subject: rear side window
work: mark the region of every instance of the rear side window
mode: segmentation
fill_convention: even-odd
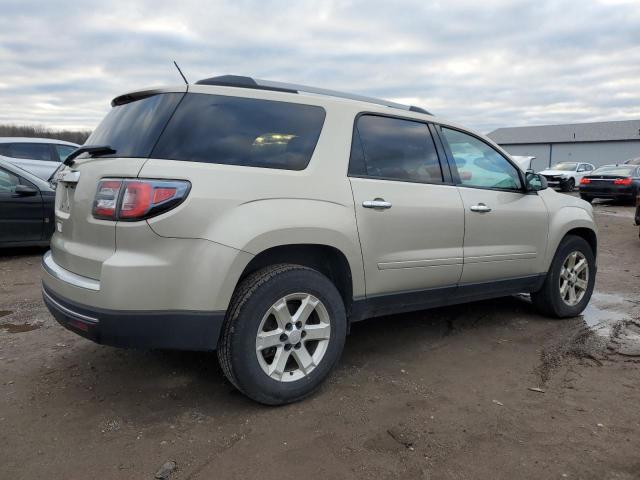
[[[135,157],[148,158],[159,136],[184,93],[168,93],[150,96],[121,105],[113,107],[87,140],[84,145],[108,145],[116,152],[110,156],[125,157]]]
[[[48,161],[53,161],[52,154],[49,144],[43,143],[10,143],[0,145],[0,154],[6,156],[14,158]]]
[[[76,147],[60,144],[54,144],[55,148],[60,160],[60,161],[64,161],[72,152],[76,150]]]
[[[427,125],[423,123],[395,118],[370,115],[363,115],[358,118],[354,132],[350,165],[350,175],[364,175],[383,179],[429,183],[443,183],[443,177],[436,149],[431,134]]]
[[[324,108],[315,106],[247,98],[201,94],[187,94],[171,119],[152,154],[154,158],[293,170],[301,170],[307,167],[319,138],[325,118]]]

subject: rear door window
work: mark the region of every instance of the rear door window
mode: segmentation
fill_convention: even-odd
[[[177,109],[152,154],[153,158],[293,170],[301,170],[307,167],[319,138],[325,118],[323,107],[266,100],[204,94],[187,94]]]
[[[371,115],[361,115],[357,121],[352,146],[352,155],[350,165],[350,175],[363,175],[382,179],[430,183],[443,183],[443,177],[436,148],[427,124],[419,122],[396,118]]]
[[[4,144],[0,146],[0,154],[13,158],[37,160],[48,161],[53,161],[50,145],[45,143],[35,143],[17,142],[13,143]]]

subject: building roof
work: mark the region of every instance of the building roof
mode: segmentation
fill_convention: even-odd
[[[508,127],[496,129],[488,134],[489,138],[501,145],[548,143],[615,141],[640,140],[640,120],[629,120],[627,121],[616,121],[572,124],[516,127]]]

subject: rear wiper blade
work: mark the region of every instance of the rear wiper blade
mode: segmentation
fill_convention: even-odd
[[[63,165],[72,166],[76,158],[80,155],[84,153],[88,153],[92,156],[107,155],[116,153],[116,150],[108,145],[84,145],[75,150],[63,161]]]

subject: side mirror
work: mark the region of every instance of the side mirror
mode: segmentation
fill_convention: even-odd
[[[548,183],[545,177],[539,174],[528,172],[527,171],[525,175],[526,181],[526,191],[538,191],[543,190],[548,188]]]
[[[25,185],[20,184],[15,187],[15,191],[14,192],[16,196],[34,196],[39,192],[38,189],[31,186]]]

